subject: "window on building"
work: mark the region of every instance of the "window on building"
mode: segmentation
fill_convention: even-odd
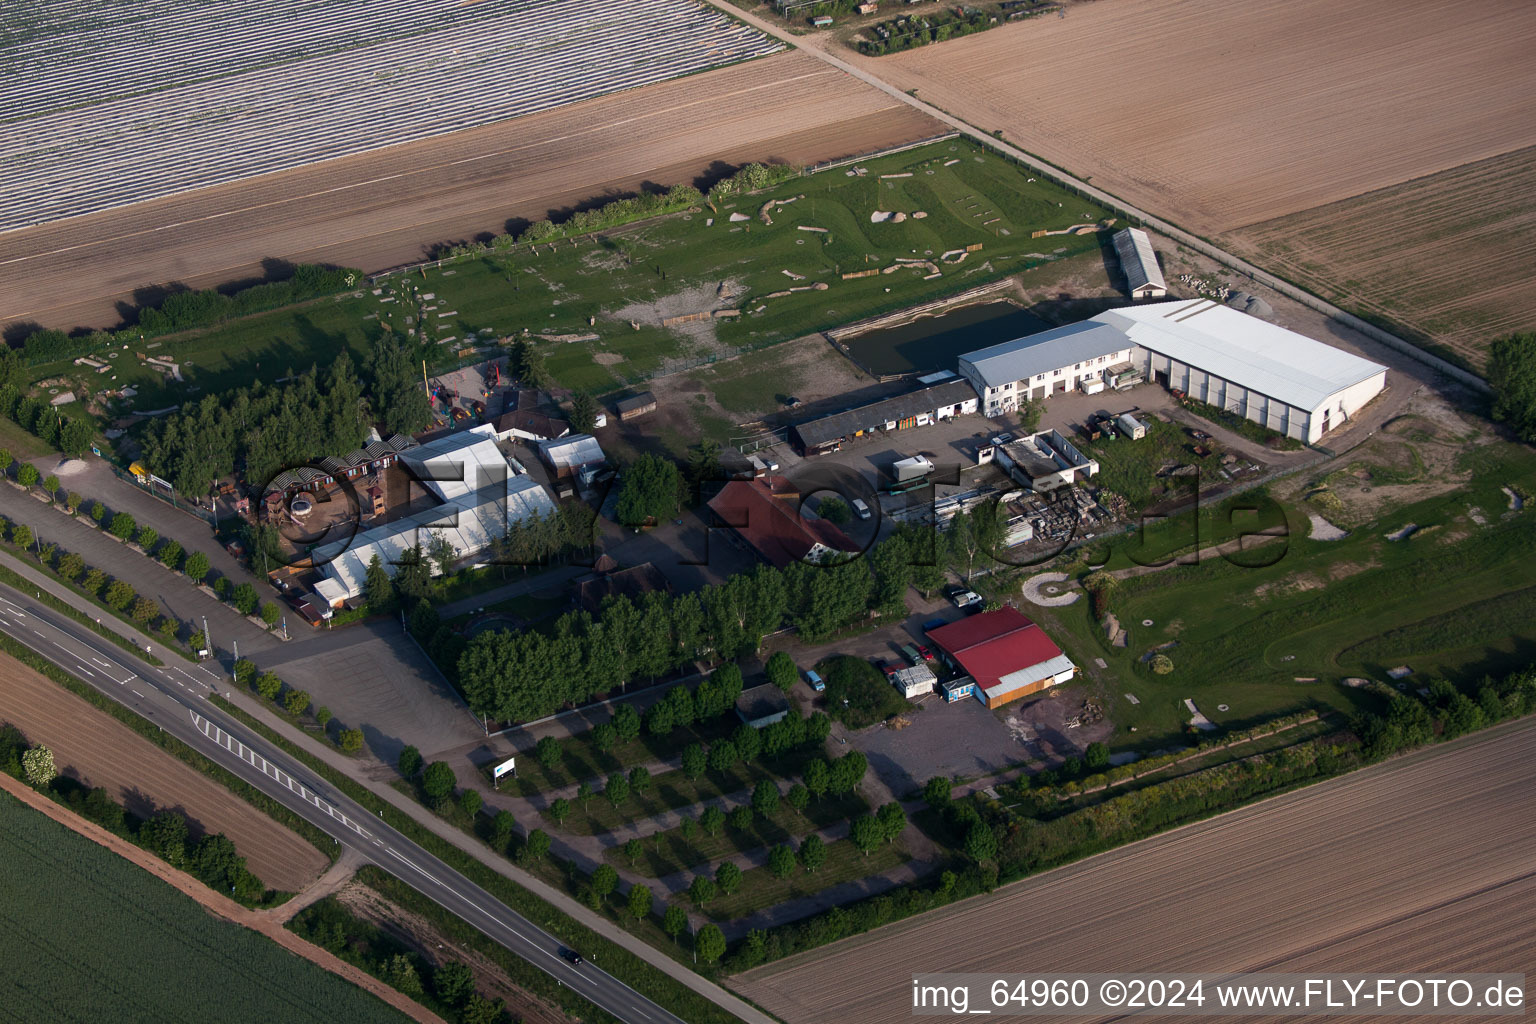
[[[1035,379],[1037,381],[1045,381],[1045,375],[1046,374],[1042,373],[1037,375]]]
[[[1080,370],[1082,367],[1082,363],[1080,362],[1074,365],[1074,370]]]

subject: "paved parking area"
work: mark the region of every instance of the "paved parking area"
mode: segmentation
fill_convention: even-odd
[[[877,726],[852,735],[849,741],[865,753],[872,768],[897,797],[905,798],[934,776],[974,778],[992,774],[1031,758],[1023,742],[996,714],[971,697],[949,704],[936,696],[925,698],[920,711],[907,716],[912,724],[900,729]]]
[[[292,686],[309,692],[315,704],[326,706],[345,726],[362,728],[370,751],[387,763],[393,763],[403,745],[416,745],[429,760],[437,753],[485,738],[483,728],[408,635],[396,623],[384,622],[355,625],[257,653],[252,659],[260,669],[274,671]]]

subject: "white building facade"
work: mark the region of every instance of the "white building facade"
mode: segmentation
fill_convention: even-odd
[[[1026,401],[1034,401],[1099,384],[1107,368],[1130,360],[1132,344],[1117,328],[1091,320],[1054,329],[968,353],[959,359],[959,372],[970,381],[980,398],[984,416],[995,416],[1015,411]]]

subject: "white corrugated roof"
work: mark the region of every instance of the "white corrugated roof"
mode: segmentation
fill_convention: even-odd
[[[586,434],[577,434],[554,440],[547,440],[538,442],[539,451],[551,465],[557,467],[574,467],[604,461],[605,457],[599,443],[593,436]]]
[[[498,487],[462,494],[446,503],[316,549],[312,556],[322,572],[345,588],[349,598],[362,594],[369,562],[376,553],[392,576],[403,553],[419,543],[425,549],[439,532],[453,545],[457,557],[464,557],[487,548],[493,540],[505,535],[509,524],[526,520],[536,514],[546,518],[557,513],[553,502],[546,490],[530,477],[521,475],[508,478],[504,492]]]
[[[1135,228],[1126,228],[1114,235],[1113,240],[1123,271],[1127,278],[1130,292],[1150,284],[1166,292],[1167,286],[1157,260],[1156,254],[1150,239],[1145,231]]]
[[[402,452],[400,458],[428,488],[444,501],[453,501],[483,489],[498,489],[503,481],[517,474],[497,445],[492,424],[481,424],[467,430],[443,436]]]
[[[1009,673],[999,678],[998,683],[982,691],[989,700],[1017,688],[1049,678],[1074,667],[1069,658],[1063,654],[1032,666]]]
[[[968,364],[987,387],[994,387],[1028,378],[1119,351],[1130,347],[1121,332],[1091,320],[1049,330],[971,352],[960,357],[962,373]]]
[[[1121,307],[1100,314],[1091,320],[1124,332],[1134,344],[1197,368],[1300,409],[1315,410],[1326,404],[1330,396],[1383,372],[1384,366],[1232,309],[1206,298],[1166,303]]]

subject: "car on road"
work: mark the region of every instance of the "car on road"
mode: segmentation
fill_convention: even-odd
[[[860,520],[869,520],[872,514],[868,505],[861,498],[854,498],[851,503],[853,510]]]
[[[579,953],[573,949],[567,948],[561,948],[560,955],[572,965],[579,965],[583,963],[583,960]]]
[[[914,642],[913,645],[917,651],[925,661],[929,660],[933,660],[933,655],[930,649],[924,644],[920,642]]]
[[[902,644],[899,649],[902,654],[912,665],[917,666],[922,665],[926,660],[912,644]]]

